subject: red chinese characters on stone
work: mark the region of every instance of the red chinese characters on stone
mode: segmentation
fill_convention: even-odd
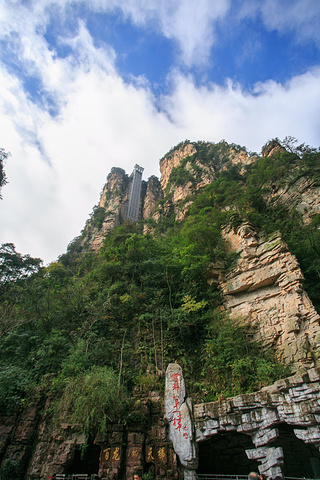
[[[173,421],[173,425],[174,425],[176,429],[180,431],[182,427],[181,412],[177,412],[177,416],[175,417]]]
[[[179,394],[181,386],[180,388],[180,374],[178,373],[174,373],[176,374],[172,374],[172,377],[174,380],[173,390],[177,392]]]
[[[174,401],[174,406],[175,410],[173,411],[179,411],[180,404],[179,400],[179,396],[175,396],[173,397]]]
[[[175,429],[179,431],[183,430],[183,437],[188,440],[187,426],[182,426],[181,412],[180,407],[180,399],[179,395],[181,387],[180,384],[180,373],[171,374],[174,381],[173,384],[173,391],[174,393],[173,397],[174,403],[174,408],[173,413],[177,415],[173,418],[173,425]]]

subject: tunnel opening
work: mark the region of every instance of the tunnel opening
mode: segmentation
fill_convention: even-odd
[[[89,439],[88,445],[84,450],[82,446],[76,447],[72,461],[65,468],[65,474],[69,475],[80,474],[88,474],[86,475],[98,474],[99,470],[101,447],[92,443],[92,439]]]
[[[299,477],[320,478],[320,456],[319,449],[312,444],[307,444],[295,436],[294,431],[294,427],[284,423],[277,426],[279,435],[270,446],[275,447],[282,447],[284,456],[284,464],[281,468],[284,476],[289,477]]]
[[[199,467],[197,471],[198,474],[219,474],[242,475],[246,475],[251,471],[258,471],[258,463],[253,460],[249,460],[246,454],[246,450],[255,448],[251,438],[247,435],[235,432],[229,432],[227,433],[221,433],[213,436],[209,439],[198,443],[199,455]]]

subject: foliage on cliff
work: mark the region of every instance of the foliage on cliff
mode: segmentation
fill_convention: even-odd
[[[306,149],[301,155],[281,149],[269,157],[260,157],[244,169],[230,162],[230,150],[225,142],[217,145],[197,143],[197,152],[205,162],[219,162],[224,165],[215,181],[197,193],[184,221],[178,224],[170,213],[157,224],[152,222],[153,234],[143,234],[143,221],[135,224],[125,223],[108,234],[100,251],[83,253],[72,247],[54,263],[32,274],[3,279],[0,291],[0,407],[9,412],[33,398],[51,397],[53,419],[80,424],[86,431],[103,430],[107,421],[130,421],[130,396],[133,391],[143,394],[150,390],[163,387],[163,374],[167,363],[176,361],[181,364],[195,400],[216,398],[221,394],[226,396],[252,391],[288,374],[288,369],[278,363],[272,354],[250,340],[250,329],[245,322],[234,324],[221,310],[222,302],[218,288],[208,282],[213,264],[228,270],[235,260],[234,254],[228,250],[221,236],[221,224],[249,221],[266,232],[281,231],[292,252],[297,255],[306,278],[307,289],[314,303],[319,306],[320,238],[320,215],[315,215],[309,225],[304,225],[298,212],[290,207],[270,200],[272,192],[286,182],[294,182],[302,175],[312,176],[316,185],[320,180],[319,152]],[[101,220],[97,209],[96,222]]]
[[[7,179],[4,166],[6,160],[10,155],[10,153],[5,151],[4,149],[0,147],[0,199],[2,198],[1,195],[1,190],[3,186],[7,183]]]

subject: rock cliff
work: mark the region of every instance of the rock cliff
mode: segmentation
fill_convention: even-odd
[[[209,285],[221,291],[221,309],[227,311],[236,321],[248,324],[248,336],[261,341],[262,348],[274,349],[282,362],[290,365],[300,374],[255,393],[195,406],[197,439],[195,435],[192,402],[186,396],[182,372],[178,364],[170,364],[167,372],[166,401],[166,414],[164,410],[163,396],[153,391],[144,393],[133,391],[130,412],[125,423],[109,424],[106,432],[86,439],[76,431],[77,425],[63,425],[58,429],[48,420],[49,400],[42,398],[36,404],[17,409],[11,416],[0,415],[0,452],[1,468],[10,467],[17,479],[42,480],[54,473],[66,473],[76,471],[80,464],[85,470],[85,463],[96,462],[94,470],[104,479],[132,478],[134,471],[141,468],[158,479],[195,479],[198,462],[196,441],[206,440],[209,436],[236,431],[251,436],[254,444],[246,449],[248,456],[260,463],[260,470],[270,475],[280,475],[283,453],[278,445],[269,446],[280,434],[284,422],[297,427],[296,436],[307,443],[320,445],[319,418],[320,401],[319,384],[320,373],[317,365],[320,336],[320,318],[304,288],[304,279],[298,260],[289,250],[280,233],[264,234],[242,219],[240,215],[235,223],[229,218],[229,223],[222,228],[222,234],[229,251],[233,253],[233,262],[227,269],[221,259],[211,263],[211,271],[206,272]],[[248,154],[244,148],[224,142],[217,144],[185,141],[162,158],[160,163],[161,180],[153,176],[142,184],[140,207],[141,230],[152,232],[163,219],[182,222],[198,194],[215,181],[221,172],[232,172],[232,186],[238,181],[244,185],[247,169],[257,160],[257,156]],[[99,250],[108,232],[125,222],[132,179],[120,168],[113,168],[108,176],[99,201],[77,242],[80,247],[78,251]],[[283,205],[288,213],[293,209],[300,213],[305,224],[309,224],[320,211],[320,188],[313,177],[294,169],[292,175],[271,184],[264,193],[266,206]],[[272,141],[262,153],[267,158],[284,150]],[[227,203],[223,205],[224,212],[230,212],[235,206]],[[114,329],[118,327],[121,317],[102,317],[115,320]],[[126,286],[119,299],[127,299]],[[85,449],[88,456],[81,459],[81,449]],[[204,211],[215,194],[212,190]],[[163,292],[159,290],[159,312]],[[149,321],[153,314],[148,312],[144,321]],[[99,314],[91,326],[102,319]],[[167,277],[169,293],[171,297],[171,288]],[[161,321],[161,348],[163,341]],[[106,322],[105,336],[109,332]],[[223,445],[231,446],[223,439]],[[154,346],[156,336],[153,329]]]
[[[283,363],[294,365],[294,368],[312,368],[315,364],[317,350],[319,346],[319,328],[320,318],[303,288],[303,276],[297,260],[288,250],[279,233],[263,237],[250,224],[245,224],[235,228],[228,227],[223,230],[223,234],[231,249],[239,254],[236,264],[226,276],[221,286],[224,295],[225,305],[233,318],[248,322],[254,329],[254,336],[261,341],[266,348],[271,347],[275,350]]]
[[[128,200],[130,180],[127,174],[121,168],[113,168],[107,178],[107,181],[103,188],[99,202],[98,207],[84,228],[81,238],[81,244],[84,249],[92,249],[97,252],[102,245],[105,237],[109,231],[123,222],[126,216],[128,205]],[[97,220],[97,213],[100,215]]]
[[[163,191],[159,179],[155,176],[151,176],[148,180],[146,187],[146,192],[142,199],[142,211],[141,218],[146,219],[150,217],[154,211],[158,203],[163,197]]]
[[[160,161],[160,167],[161,177],[160,181],[164,197],[163,203],[159,205],[153,217],[157,222],[161,216],[165,216],[173,212],[177,221],[182,221],[192,202],[195,194],[214,181],[217,173],[224,170],[231,165],[238,165],[240,170],[254,161],[255,156],[249,156],[245,150],[238,146],[234,145],[229,145],[225,142],[215,145],[204,142],[190,142],[186,141],[181,144],[175,149],[163,157]]]
[[[214,267],[215,277],[209,275],[209,282],[218,284],[223,294],[224,305],[234,318],[245,320],[252,326],[254,337],[262,342],[266,348],[272,348],[276,350],[280,360],[287,364],[294,364],[295,369],[312,367],[315,363],[318,344],[320,318],[303,288],[304,278],[297,260],[288,250],[279,233],[265,238],[249,224],[244,223],[236,228],[230,227],[223,228],[223,236],[231,251],[239,255],[238,261],[225,277],[219,265]],[[160,161],[161,179],[153,176],[143,183],[140,208],[140,219],[151,219],[157,223],[164,218],[173,216],[176,221],[182,221],[197,195],[206,186],[214,182],[218,173],[235,167],[241,175],[245,173],[247,167],[257,161],[257,155],[249,155],[245,149],[236,145],[230,145],[223,141],[218,144],[185,141],[169,152]],[[113,168],[102,191],[97,211],[100,216],[98,220],[95,212],[82,233],[82,246],[96,251],[101,247],[105,235],[114,227],[125,221],[131,180],[122,169]],[[289,210],[293,208],[299,212],[303,221],[308,225],[314,215],[320,213],[320,188],[311,176],[301,175],[298,166],[294,165],[290,174],[272,184],[265,195],[265,202],[273,207],[282,204]],[[284,148],[276,141],[271,141],[263,149],[262,154],[265,158],[285,152]],[[153,230],[147,223],[144,228],[145,232]],[[226,205],[226,210],[233,207]]]
[[[316,181],[311,178],[309,178],[302,176],[279,188],[276,188],[270,197],[270,199],[274,205],[280,204],[289,205],[293,208],[295,208],[302,217],[305,224],[309,224],[311,221],[313,216],[320,212],[320,188]]]
[[[91,217],[88,221],[80,237],[80,241],[81,247],[85,250],[92,250],[97,252],[101,248],[104,239],[110,230],[119,225],[124,223],[127,217],[130,189],[132,182],[132,176],[129,177],[121,168],[113,168],[107,178],[107,181],[103,188],[98,205],[95,209]],[[160,183],[157,177],[151,176],[147,182],[142,181],[140,208],[140,219],[145,219],[149,217],[155,209],[159,201],[163,198],[163,194]]]

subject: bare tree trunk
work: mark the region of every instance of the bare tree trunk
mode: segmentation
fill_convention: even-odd
[[[121,377],[123,364],[123,355],[124,345],[125,337],[127,332],[127,328],[124,333],[122,342],[120,358],[120,366],[119,370],[118,385],[118,394],[120,390],[121,381]]]
[[[164,354],[163,337],[163,325],[161,311],[160,309],[160,324],[161,342],[161,372],[163,375],[164,367]]]
[[[171,315],[173,314],[172,299],[172,295],[171,288],[168,277],[168,273],[166,269],[166,280],[169,292],[169,303],[170,307]]]
[[[153,334],[154,350],[155,363],[155,367],[156,373],[158,369],[157,364],[157,360],[156,345],[155,334],[154,321],[152,317],[152,328]]]

